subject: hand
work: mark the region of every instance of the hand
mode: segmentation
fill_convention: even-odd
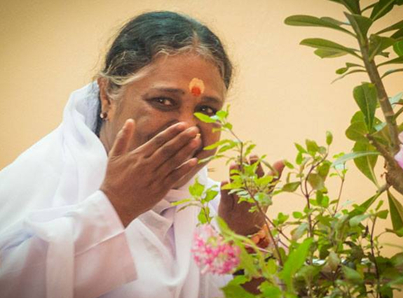
[[[129,118],[117,135],[112,148],[109,153],[106,175],[100,188],[111,202],[125,227],[141,214],[149,210],[163,198],[177,181],[190,172],[197,164],[197,158],[191,158],[201,143],[198,127],[190,127],[185,123],[177,123],[169,127],[144,144],[132,150],[128,150],[135,130],[135,122]]]
[[[218,211],[219,216],[224,219],[230,228],[235,232],[244,236],[253,234],[260,230],[265,221],[264,216],[258,212],[249,213],[249,210],[252,206],[252,204],[245,202],[238,203],[238,197],[234,194],[229,194],[229,190],[222,189],[224,185],[228,184],[228,181],[221,182],[221,198]],[[276,180],[279,178],[284,168],[284,161],[278,161],[273,166],[274,172],[270,172],[269,175],[274,176]],[[261,164],[258,164],[256,171],[257,177],[263,177],[265,174]],[[251,165],[259,160],[257,156],[252,156],[249,161]],[[239,170],[239,165],[233,163],[230,167],[230,172],[233,170]],[[262,211],[266,212],[267,208]]]

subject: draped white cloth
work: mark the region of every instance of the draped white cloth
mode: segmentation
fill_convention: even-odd
[[[55,130],[18,157],[16,161],[0,172],[0,297],[21,298],[27,297],[68,298],[76,297],[83,298],[106,297],[132,298],[179,297],[187,298],[200,297],[222,297],[219,288],[230,278],[201,274],[193,260],[190,250],[192,238],[197,221],[197,208],[191,207],[179,212],[169,202],[189,197],[187,185],[181,189],[170,191],[167,196],[150,211],[143,214],[124,229],[115,211],[104,193],[98,190],[105,173],[107,157],[104,147],[94,132],[96,120],[98,86],[94,83],[72,93],[65,109],[62,124]],[[207,177],[207,172],[204,168],[198,175],[199,181],[209,187],[215,183]],[[217,200],[212,204],[217,206]]]

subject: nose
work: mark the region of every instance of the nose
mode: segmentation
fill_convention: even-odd
[[[199,121],[195,116],[193,112],[193,111],[191,112],[187,112],[181,113],[181,114],[178,120],[180,121],[178,122],[183,122],[187,123],[190,127],[195,126],[199,128],[200,129],[199,125]]]

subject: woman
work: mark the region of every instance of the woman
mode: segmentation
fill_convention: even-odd
[[[153,12],[138,16],[124,26],[110,48],[96,82],[73,93],[66,107],[61,126],[24,153],[12,164],[0,173],[0,233],[0,297],[216,297],[229,277],[201,276],[190,255],[191,240],[197,221],[197,208],[191,207],[179,213],[169,202],[189,197],[187,188],[197,175],[199,181],[209,187],[214,185],[198,161],[215,153],[201,148],[219,140],[219,133],[213,133],[211,124],[202,123],[194,117],[195,111],[211,115],[223,107],[225,96],[231,81],[232,67],[220,41],[207,27],[192,19],[172,12]],[[234,203],[236,199],[222,191],[219,212],[234,230],[245,235],[256,233],[262,220],[247,212],[248,206]],[[213,203],[217,210],[218,200]]]

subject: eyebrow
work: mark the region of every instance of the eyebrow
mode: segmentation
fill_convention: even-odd
[[[152,88],[152,90],[160,91],[174,94],[179,95],[185,95],[186,92],[182,89],[176,88]],[[221,104],[224,102],[221,99],[213,96],[202,96],[202,98],[204,101],[208,101],[213,102],[217,104]]]

